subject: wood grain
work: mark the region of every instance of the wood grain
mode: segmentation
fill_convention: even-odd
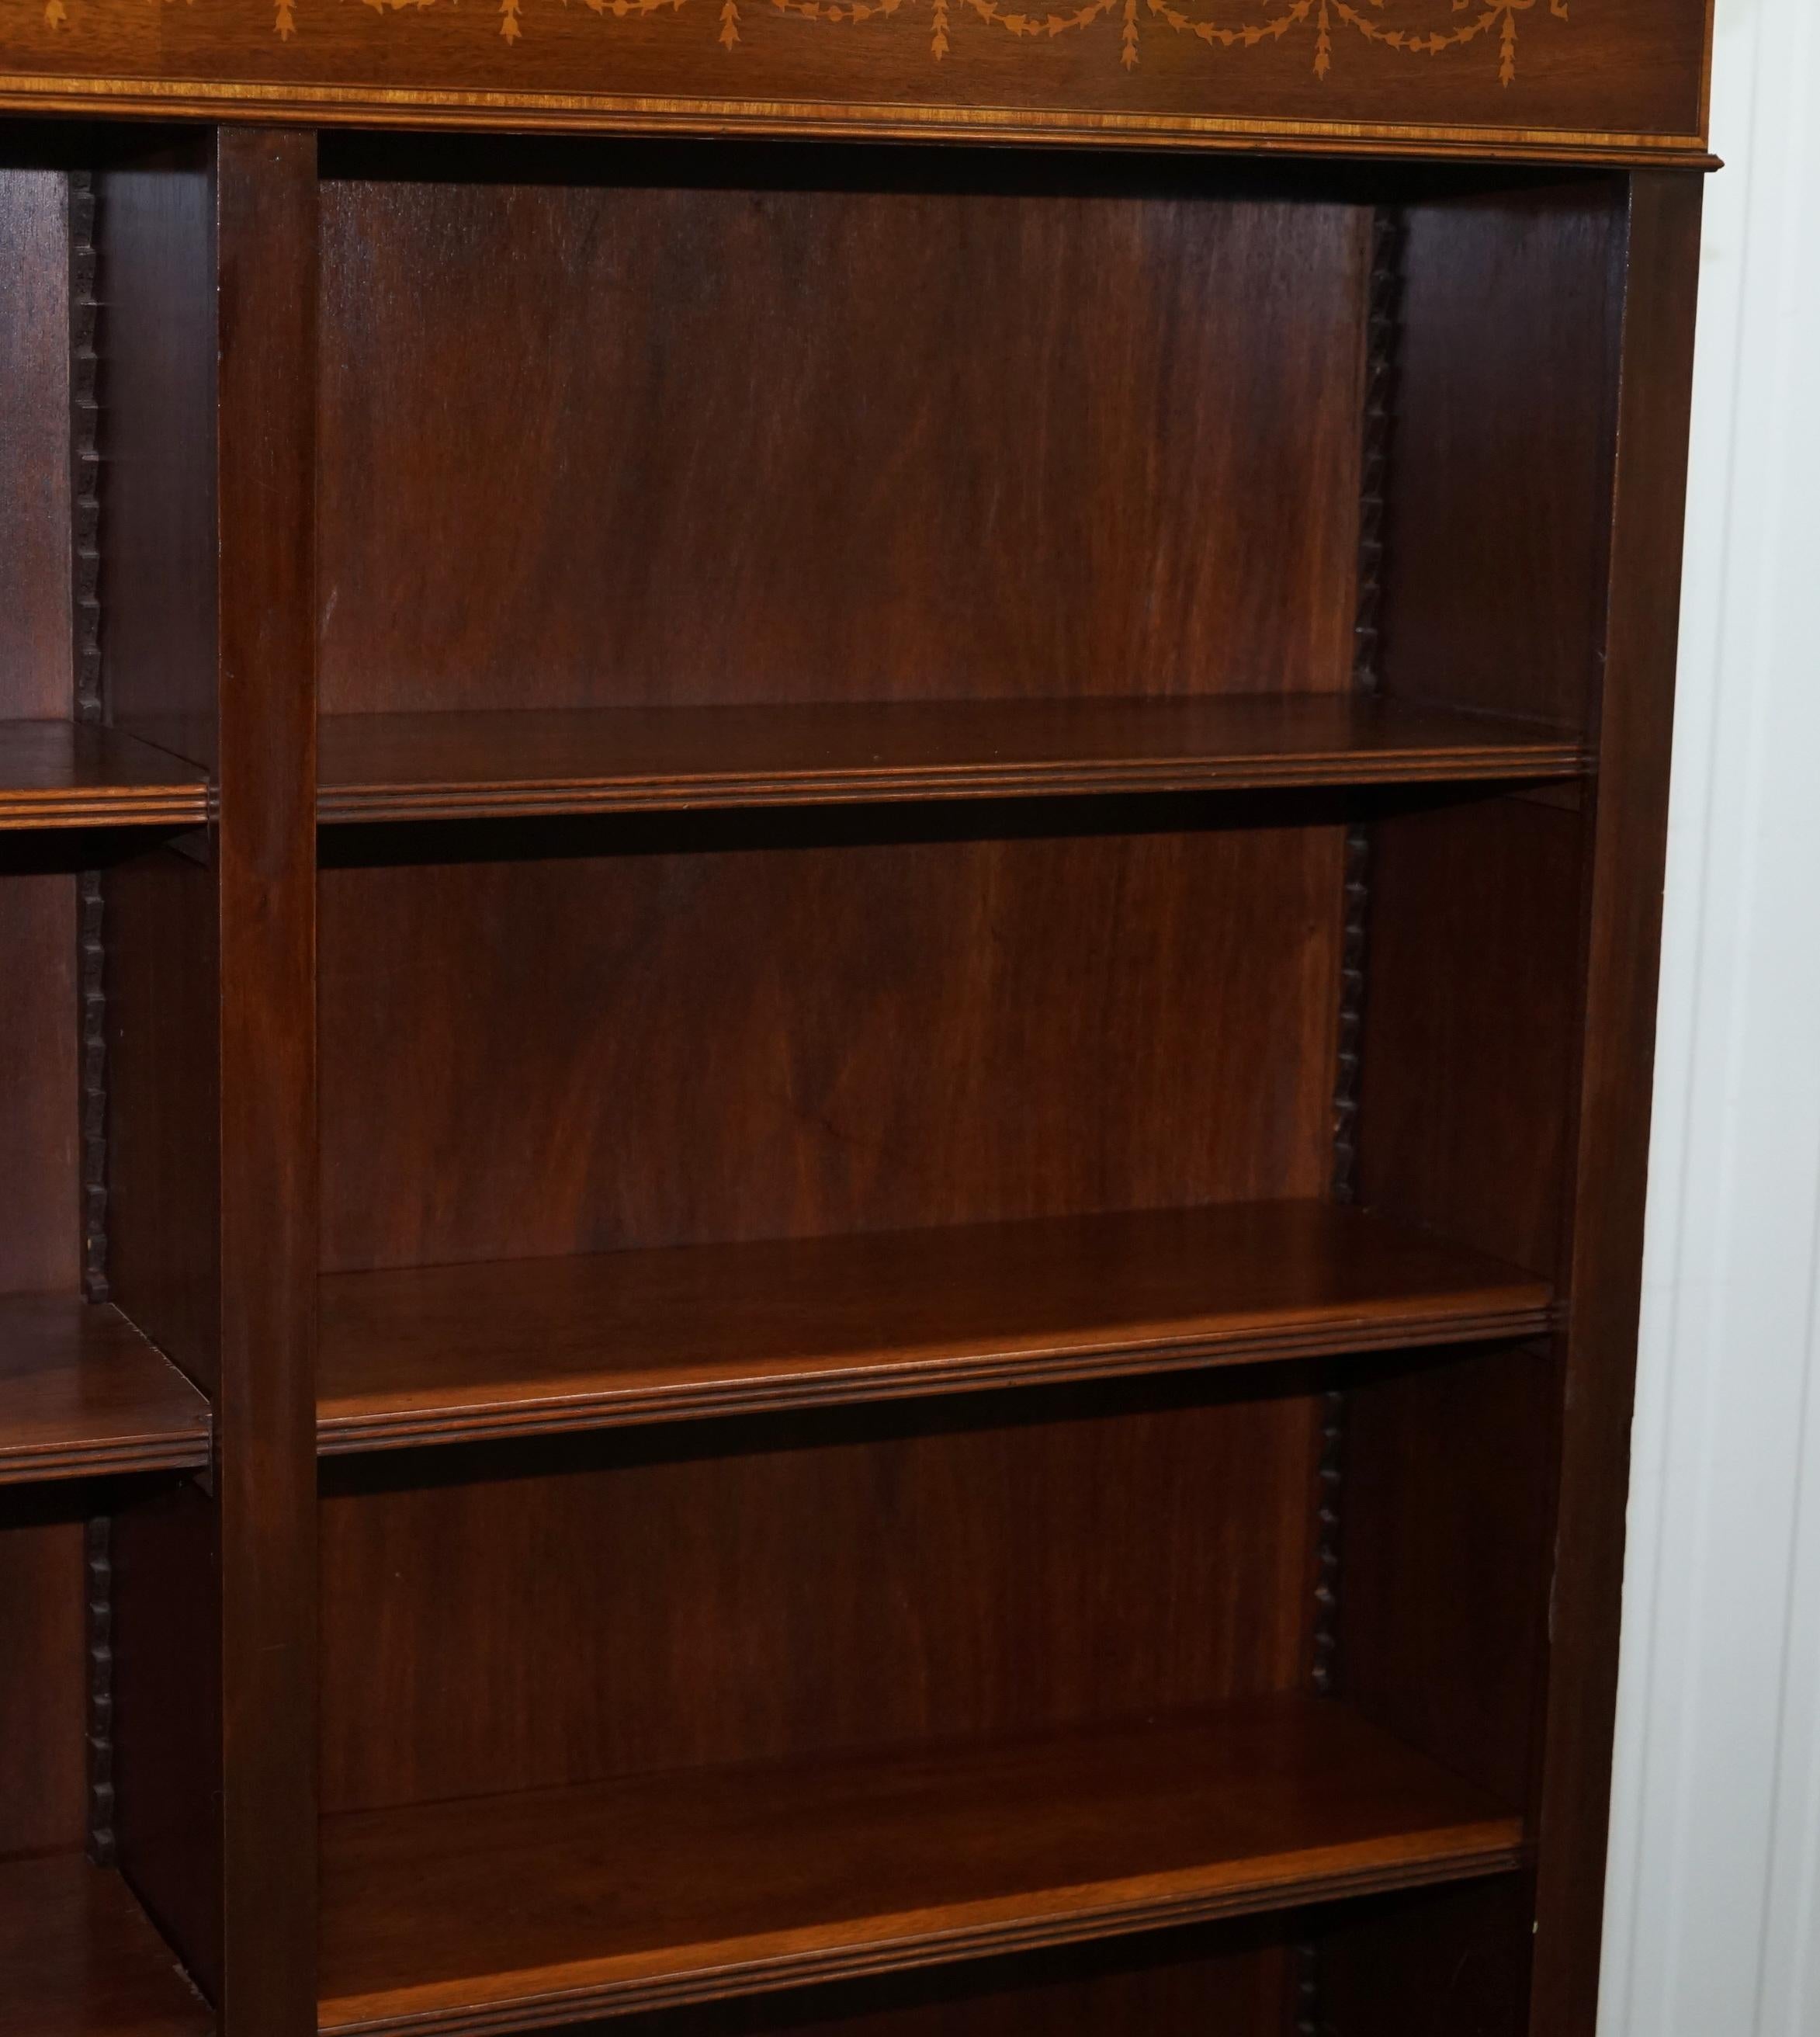
[[[318,1448],[332,1453],[1111,1374],[1458,1342],[1537,1331],[1550,1321],[1545,1283],[1327,1204],[1284,1203],[523,1261],[336,1275],[324,1283],[318,1395]]]
[[[0,183],[8,387],[0,550],[0,2033],[310,2037],[313,2029],[500,2033],[622,2016],[655,2037],[799,2030],[878,2037],[1345,2029],[1348,2037],[1591,2037],[1634,1332],[1697,202],[1690,174],[1613,168],[1698,149],[1706,0],[1296,5],[1249,44],[1224,0],[1116,0],[1052,22],[978,0],[674,9],[75,2],[0,23],[0,103],[231,109],[228,128],[17,131]],[[108,731],[71,731],[70,439],[89,290],[64,223],[63,167],[96,162],[100,251],[98,588]],[[109,1993],[139,1911],[66,1859],[81,1839],[85,1681],[130,1886],[215,2004]],[[776,146],[735,136],[796,130],[1429,154],[1419,167]],[[78,1114],[104,1043],[114,1315],[80,1309]],[[77,913],[104,860],[106,1026],[76,996]],[[331,137],[249,125],[285,103],[394,131]],[[115,1479],[83,1566],[97,1469],[201,1468],[205,1479]],[[591,123],[574,142],[397,128]],[[606,138],[669,126],[720,147]]]
[[[1388,1217],[1427,1228],[1546,1275],[1556,1268],[1569,1167],[1572,1083],[1584,862],[1581,813],[1524,798],[1501,798],[1384,816],[1373,829],[1367,1001],[1361,1053],[1359,1188],[1364,1204]],[[1445,958],[1444,988],[1437,988],[1437,965]]]
[[[208,818],[209,800],[206,780],[183,762],[119,730],[55,720],[0,721],[0,830],[157,823],[174,826],[200,824]]]
[[[0,1294],[76,1289],[81,1266],[81,1226],[76,968],[77,936],[75,880],[69,875],[0,867]]]
[[[319,597],[324,712],[811,701],[1346,690],[1350,665],[1367,212],[1345,201],[1239,191],[1218,200],[1131,170],[1055,164],[994,175],[910,153],[850,163],[748,151],[576,161],[525,152],[395,160],[325,183]]]
[[[1384,680],[1391,693],[1495,713],[1522,712],[1589,728],[1595,704],[1610,501],[1614,248],[1622,235],[1620,182],[1593,178],[1459,194],[1404,208],[1399,306],[1397,406],[1391,455],[1395,464],[1384,558]]]
[[[323,1805],[336,1811],[607,1780],[644,1773],[1026,1735],[1293,1689],[1301,1676],[1316,1442],[1307,1371],[1280,1366],[975,1395],[963,1400],[812,1411],[447,1452],[333,1458],[323,1468]]]
[[[1384,12],[1290,5],[1275,13],[1186,3],[1161,10],[1094,6],[1040,17],[958,5],[810,14],[738,5],[578,17],[544,0],[509,0],[504,11],[437,6],[406,22],[293,0],[251,0],[151,19],[122,0],[99,0],[55,26],[27,13],[0,40],[0,95],[19,110],[190,119],[651,130],[715,136],[741,130],[988,140],[1023,138],[1485,155],[1697,156],[1704,139],[1708,0],[1612,0],[1584,17],[1495,3],[1467,17],[1442,0],[1393,0]]]
[[[764,833],[625,847],[626,853],[469,862],[324,870],[321,881],[322,1262],[327,1271],[452,1262],[1320,1194],[1327,1179],[1342,839],[1334,826],[932,838],[840,822],[784,837]]]
[[[130,138],[101,181],[99,208],[110,328],[123,338],[120,372],[109,361],[104,652],[110,710],[127,727],[180,720],[219,788],[208,834],[182,853],[136,859],[110,883],[117,1151],[115,1204],[120,1302],[210,1393],[215,1413],[211,1510],[202,1521],[156,1522],[120,1540],[121,1631],[149,1631],[125,1602],[129,1590],[179,1608],[199,1657],[177,1669],[138,1653],[152,1701],[121,1712],[120,1860],[212,1992],[225,2037],[308,2037],[314,1995],[314,1313],[315,1298],[313,536],[318,177],[314,134],[232,130]]]
[[[1571,1294],[1561,1389],[1564,1412],[1542,1775],[1532,2010],[1532,2037],[1590,2037],[1596,2024],[1599,1948],[1638,1322],[1678,624],[1678,606],[1702,191],[1696,178],[1638,178],[1630,189],[1622,246],[1622,318],[1600,727],[1603,764],[1590,824],[1583,1038],[1575,1125],[1575,1179],[1564,1266]]]
[[[316,1260],[314,846],[311,805],[315,780],[314,503],[318,192],[314,134],[228,131],[215,138],[219,319],[217,520],[221,595],[215,642],[221,812],[216,841],[221,935],[221,1380],[217,1414],[223,1636],[224,1908],[223,2037],[307,2037],[314,1964],[315,1589],[313,1407]]]
[[[0,410],[0,718],[68,716],[74,696],[71,644],[68,265],[64,176],[51,167],[0,169],[0,261],[8,285],[0,297],[0,359],[6,362],[8,400]]]
[[[111,1306],[92,1306],[64,1294],[0,1298],[0,1483],[115,1472],[198,1467],[207,1464],[210,1453],[209,1407],[201,1395]]]
[[[0,1662],[0,1745],[9,1752],[0,1764],[0,1858],[80,1849],[85,1833],[84,1705],[88,1680],[83,1612],[83,1495],[79,1487],[9,1487],[0,1496],[0,1632],[7,1638]]]
[[[1579,774],[1591,762],[1579,743],[1533,726],[1344,697],[1291,695],[1188,701],[970,701],[523,712],[342,715],[326,718],[321,731],[319,819],[326,822],[549,814],[863,801],[1559,778]]]
[[[870,1762],[714,1771],[334,1819],[324,1831],[324,2030],[482,2033],[546,2026],[602,2010],[679,2001],[1290,1905],[1312,1898],[1499,1873],[1517,1861],[1522,1829],[1490,1799],[1365,1726],[1340,1705],[1293,1699],[1234,1707],[1197,1720]]]
[[[62,1855],[0,1866],[0,2037],[207,2037],[213,2019],[116,1873],[90,1866],[77,1855]]]
[[[1524,1801],[1532,1779],[1547,1616],[1548,1525],[1554,1492],[1554,1382],[1546,1347],[1533,1344],[1369,1370],[1348,1385],[1338,1593],[1339,1688],[1365,1717],[1508,1802]]]

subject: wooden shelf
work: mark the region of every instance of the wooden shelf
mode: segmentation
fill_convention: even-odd
[[[1588,768],[1584,746],[1565,731],[1507,719],[1348,697],[1259,695],[1194,699],[1023,700],[331,716],[320,727],[319,818],[333,822],[1038,795],[1211,790],[1569,777]]]
[[[115,1308],[57,1294],[0,1298],[0,1484],[110,1472],[202,1467],[210,1461],[210,1415],[207,1401]]]
[[[1184,1718],[984,1747],[680,1774],[342,1816],[324,1823],[322,2028],[340,2032],[490,2033],[930,1963],[1495,1873],[1518,1863],[1521,1823],[1473,1787],[1330,1702],[1293,1697],[1246,1701]]]
[[[76,1855],[59,1856],[0,1865],[0,2037],[205,2037],[215,2020],[116,1873],[95,1868]]]
[[[207,780],[192,765],[116,730],[59,720],[0,720],[0,830],[157,823],[187,826],[206,821],[209,803]]]
[[[335,1453],[1092,1377],[1522,1336],[1547,1327],[1551,1291],[1533,1275],[1346,1209],[1313,1203],[1284,1202],[330,1275],[321,1285],[319,1447]]]

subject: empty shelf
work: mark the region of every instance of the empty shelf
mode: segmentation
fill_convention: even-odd
[[[1279,1202],[331,1275],[323,1281],[319,1380],[319,1444],[330,1453],[1274,1359],[1291,1359],[1531,1334],[1547,1326],[1551,1291],[1536,1276],[1346,1208],[1312,1202]]]
[[[0,1297],[0,1483],[98,1473],[202,1467],[210,1457],[210,1414],[207,1401],[116,1309],[62,1294]]]
[[[1546,726],[1349,696],[1259,695],[1216,697],[946,701],[331,716],[320,724],[319,816],[324,822],[618,812],[655,809],[1000,796],[1556,778],[1581,773],[1589,761],[1577,736]]]
[[[215,2020],[116,1873],[95,1868],[77,1856],[59,1856],[0,1865],[0,2037],[206,2037]]]
[[[193,765],[114,728],[52,720],[0,720],[0,830],[157,823],[191,826],[206,820],[209,804],[207,780]]]
[[[342,1816],[324,1821],[322,2028],[338,2032],[489,2033],[767,1990],[1496,1873],[1518,1862],[1521,1824],[1476,1789],[1330,1702],[1294,1697],[1244,1701],[1187,1718],[980,1747],[689,1773]]]

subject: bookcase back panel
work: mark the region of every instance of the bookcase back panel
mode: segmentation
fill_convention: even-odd
[[[0,168],[0,268],[7,285],[0,294],[0,357],[6,376],[6,399],[0,406],[0,716],[63,718],[70,713],[71,603],[69,423],[69,264],[65,175],[58,170]]]
[[[966,838],[923,821],[806,821],[789,846],[744,845],[678,853],[664,828],[626,830],[619,856],[325,870],[321,880],[322,1240],[327,1268],[464,1261],[746,1237],[784,1236],[1323,1193],[1329,1171],[1342,840],[1333,825]]]
[[[1461,1887],[1342,1905],[1316,1914],[1311,1935],[1320,2004],[1329,2020],[1323,2027],[1353,2037],[1517,2037],[1528,2028],[1529,1966],[1535,1930],[1534,1891],[1527,1876],[1517,1875]]]
[[[1231,1374],[620,1434],[584,1445],[504,1447],[423,1461],[348,1460],[327,1471],[322,1532],[323,1805],[332,1810],[481,1794],[691,1766],[1014,1734],[1295,1687],[1306,1674],[1318,1420],[1307,1380],[1277,1372],[1249,1391]]]
[[[618,157],[627,184],[402,180],[347,177],[323,185],[318,593],[324,710],[1343,689],[1351,666],[1369,209],[1199,180],[1051,161],[734,153],[692,159]],[[554,160],[535,153],[491,159],[501,177]],[[583,174],[611,175],[615,157],[595,150]],[[464,144],[465,175],[490,158]]]
[[[85,1669],[84,1617],[84,1532],[77,1503],[68,1492],[51,1490],[0,1490],[0,1857],[80,1847],[85,1831]]]
[[[1624,232],[1621,180],[1518,180],[1412,202],[1403,214],[1391,491],[1384,563],[1384,681],[1392,693],[1588,728],[1595,725],[1607,595]]]
[[[0,718],[66,718],[71,710],[66,180],[54,168],[0,168],[0,353],[7,386],[0,408]],[[74,1290],[80,1275],[76,883],[67,855],[23,834],[0,836],[0,1294]],[[0,1488],[0,1859],[80,1848],[86,1820],[82,1497],[75,1488],[20,1487]]]
[[[76,886],[72,876],[21,870],[10,852],[0,848],[0,1294],[73,1288],[79,1275],[80,1263]]]
[[[1433,1355],[1350,1373],[1344,1420],[1338,1661],[1340,1690],[1365,1715],[1507,1801],[1524,1801],[1528,1789],[1543,1653],[1550,1557],[1548,1529],[1557,1472],[1554,1369],[1546,1344]]]
[[[1415,811],[1384,818],[1373,833],[1369,966],[1359,1127],[1361,1195],[1365,1206],[1546,1274],[1558,1266],[1569,1160],[1585,831],[1582,811],[1546,799],[1512,796]]]
[[[65,175],[51,168],[0,168],[0,266],[8,280],[0,295],[0,354],[8,386],[0,410],[0,718],[67,718],[72,711],[66,207]],[[69,860],[22,837],[0,837],[0,1294],[71,1287],[79,1271],[75,886]]]

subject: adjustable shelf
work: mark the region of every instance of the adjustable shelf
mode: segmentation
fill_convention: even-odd
[[[1492,1798],[1335,1703],[1286,1698],[1237,1702],[1196,1716],[984,1746],[689,1773],[330,1817],[324,1823],[321,2029],[338,2033],[490,2033],[560,2024],[603,2013],[658,2007],[1496,1873],[1520,1863],[1522,1823]]]
[[[1547,1328],[1549,1284],[1497,1261],[1333,1204],[1282,1202],[337,1275],[323,1282],[317,1434],[325,1454],[1077,1378],[1523,1336]]]
[[[77,1855],[0,1864],[0,2037],[208,2037],[215,2020],[116,1872],[96,1868]]]
[[[757,706],[617,707],[587,711],[343,714],[324,717],[320,732],[319,818],[332,822],[1025,796],[1572,778],[1588,769],[1588,747],[1570,732],[1500,716],[1342,696],[1275,694],[1203,698],[1019,699]]]
[[[206,776],[181,760],[117,729],[60,720],[0,720],[0,830],[154,824],[198,825],[208,818],[208,787]]]
[[[113,1472],[199,1468],[210,1461],[210,1420],[208,1403],[115,1307],[55,1294],[0,1297],[0,1484]]]

